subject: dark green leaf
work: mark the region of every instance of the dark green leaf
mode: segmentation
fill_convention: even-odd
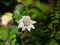
[[[46,45],[58,45],[58,43],[53,39],[49,42],[50,43]]]
[[[45,13],[46,11],[46,13],[50,11],[51,11],[49,7],[46,5],[38,1],[35,3],[35,6],[41,10],[41,11]]]
[[[60,40],[60,31],[55,34],[55,38],[58,40]]]
[[[18,31],[18,27],[14,25],[15,26],[11,26],[9,29],[10,33],[15,34],[19,34],[21,32]]]
[[[23,9],[21,6],[17,5],[14,11],[14,18],[17,23],[18,23],[18,22],[20,19],[22,15],[24,10]]]

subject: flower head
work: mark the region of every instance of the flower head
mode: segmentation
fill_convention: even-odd
[[[23,31],[27,29],[29,31],[32,29],[30,28],[35,29],[34,25],[32,25],[36,23],[36,21],[31,20],[30,16],[23,16],[19,21],[19,23],[18,28],[22,28],[22,32]]]
[[[12,18],[13,14],[9,12],[8,12],[4,14],[1,19],[2,23],[2,25],[7,25],[10,20],[12,20]]]

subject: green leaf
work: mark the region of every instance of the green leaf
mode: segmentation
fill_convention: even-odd
[[[38,1],[35,3],[35,6],[41,10],[42,12],[46,13],[52,10],[46,5]]]
[[[6,45],[5,42],[1,41],[3,42],[0,41],[0,45]]]
[[[55,38],[58,40],[60,40],[60,31],[55,34]]]
[[[9,45],[15,45],[16,43],[16,35],[14,34],[9,34],[8,39],[9,41]]]
[[[59,21],[60,20],[56,20],[56,19],[51,22],[53,23],[58,23]]]
[[[31,15],[32,19],[36,18],[40,19],[44,19],[45,14],[36,9],[33,9],[33,8],[28,11],[30,13],[34,13]]]
[[[59,45],[54,39],[50,39],[52,40],[49,42],[50,43],[46,45]]]
[[[16,13],[22,15],[23,11],[24,11],[23,7],[22,7],[19,5],[18,4],[15,8],[15,11],[18,11],[14,13]]]
[[[24,10],[21,6],[17,5],[15,8],[14,13],[14,18],[17,23],[18,23],[18,22],[22,16],[24,11]]]
[[[5,40],[7,39],[8,33],[8,29],[4,28],[0,28],[0,39]]]
[[[32,2],[32,0],[26,0],[23,2],[24,6],[29,6]]]
[[[14,25],[13,27],[12,25],[9,29],[10,33],[13,34],[19,34],[21,32],[18,31],[18,27]]]
[[[55,18],[59,18],[60,16],[60,14],[56,13],[55,16]]]
[[[8,40],[11,40],[17,37],[16,36],[15,34],[11,34],[8,36]]]
[[[11,45],[16,45],[16,38],[12,40],[10,44]]]

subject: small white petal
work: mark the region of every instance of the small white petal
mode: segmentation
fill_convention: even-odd
[[[30,31],[31,29],[30,25],[29,27],[28,25],[27,30]]]
[[[23,19],[21,19],[20,18],[19,23],[23,22]]]
[[[22,28],[24,25],[24,23],[22,21],[18,26],[18,28]]]
[[[23,31],[27,28],[25,27],[23,27],[22,30]]]
[[[20,25],[18,25],[18,28],[20,28]]]
[[[36,21],[32,21],[31,19],[31,23],[34,24],[36,23]]]
[[[35,29],[34,25],[31,24],[31,26],[30,24],[31,28]]]

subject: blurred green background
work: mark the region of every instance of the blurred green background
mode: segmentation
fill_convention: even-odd
[[[1,18],[0,21],[0,45],[60,45],[60,0],[0,0],[0,19],[2,15],[6,12],[12,12],[13,14],[14,24],[10,26],[8,24],[8,28],[3,28],[3,26],[1,26]],[[37,29],[32,29],[29,33],[28,31],[22,32],[21,29],[19,29],[17,28],[18,22],[22,15],[23,17],[25,15],[29,15],[32,19],[37,21],[36,25],[35,23],[35,28]],[[15,12],[17,11],[20,13]]]

